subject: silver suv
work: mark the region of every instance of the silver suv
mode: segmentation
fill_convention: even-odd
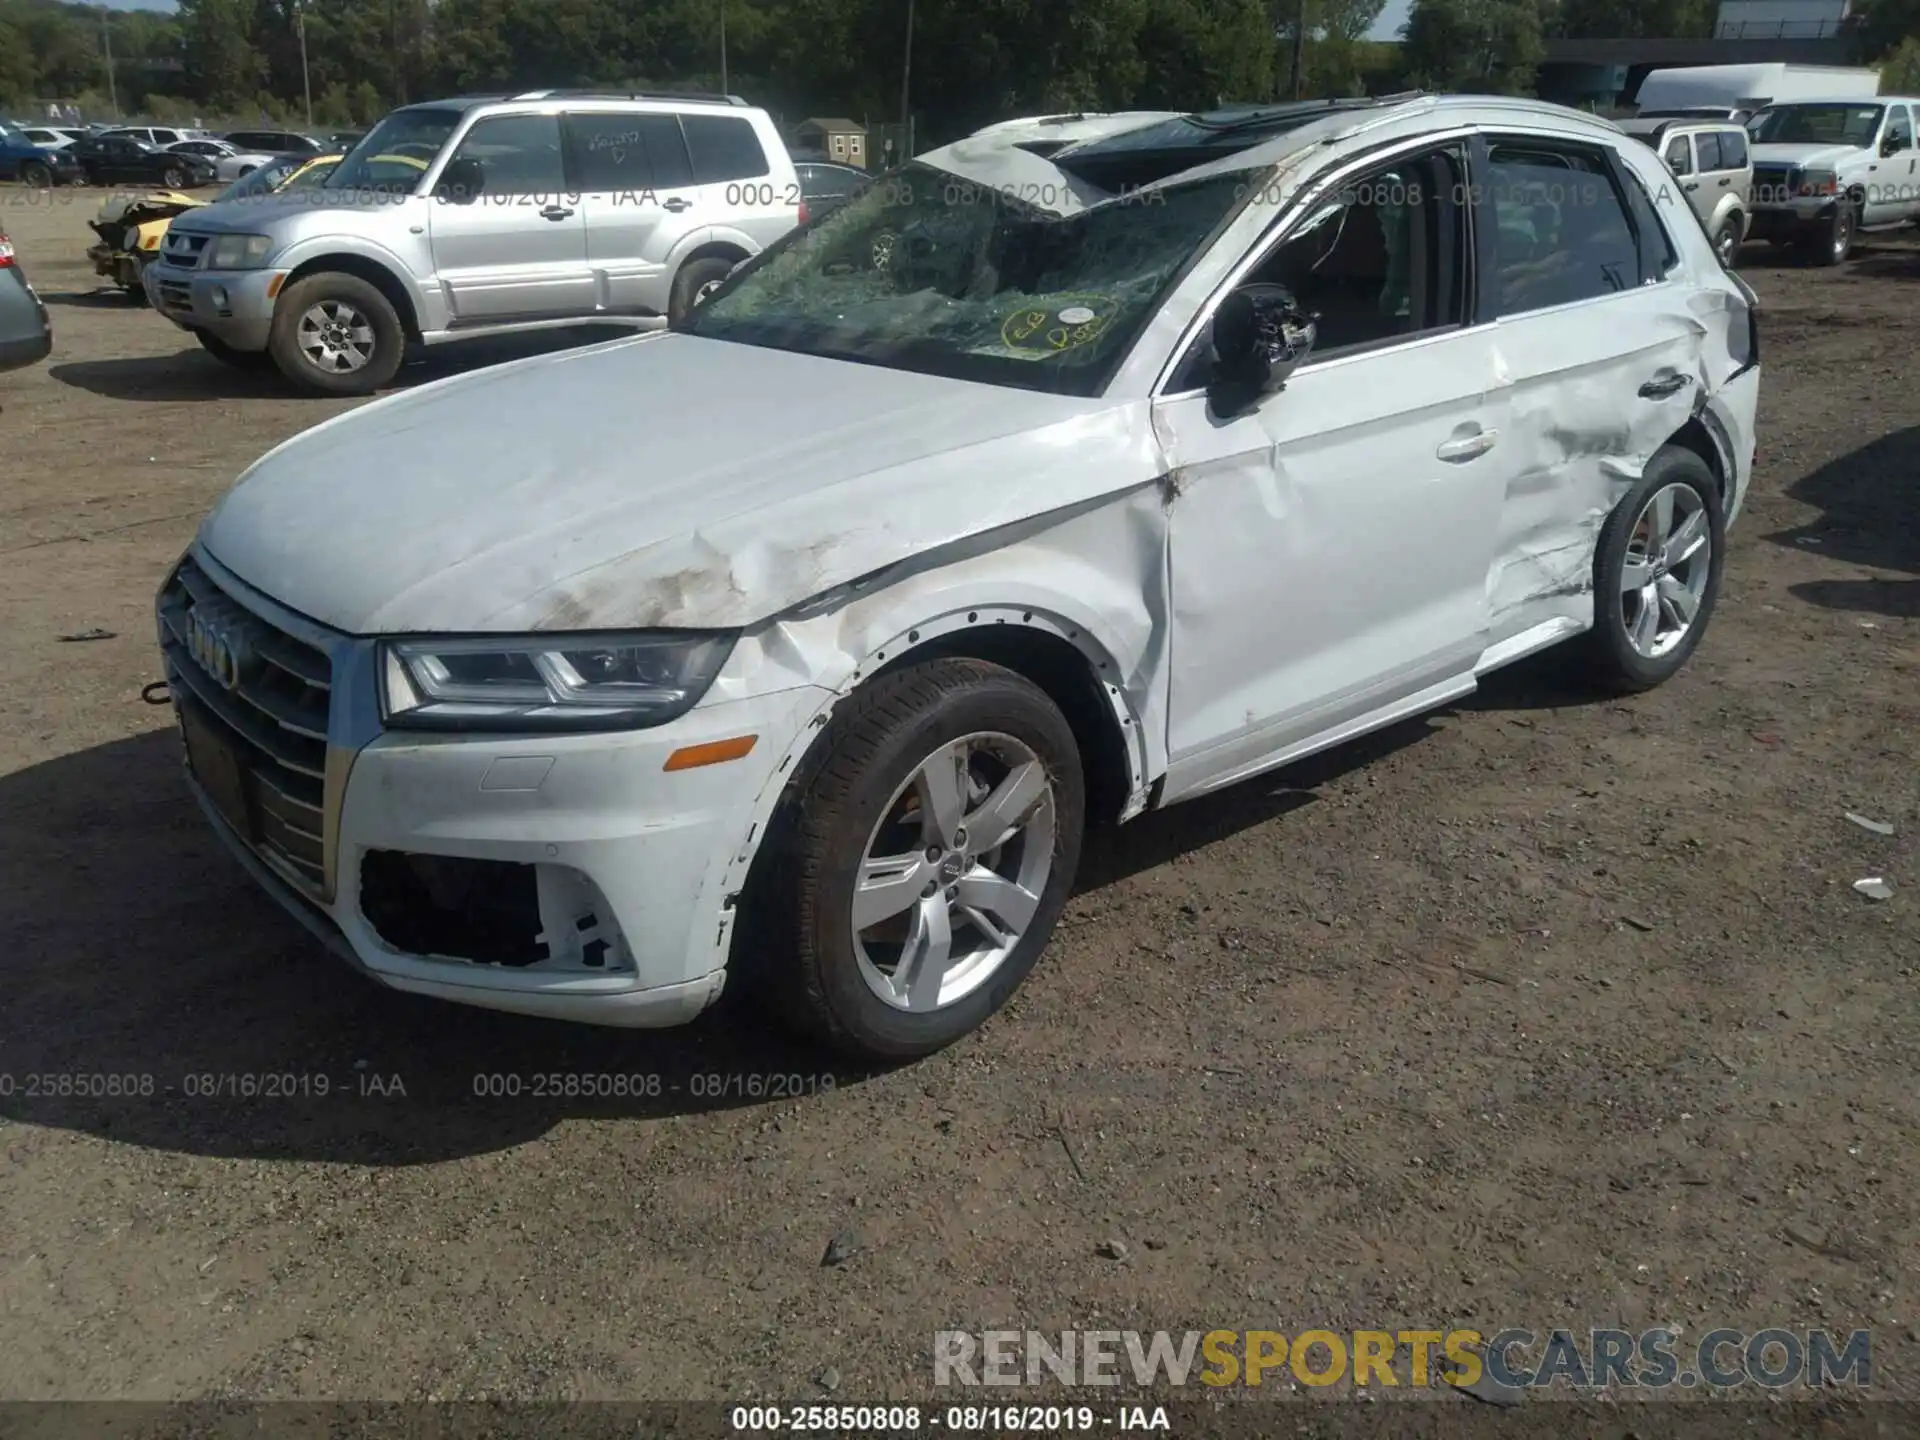
[[[398,108],[365,137],[320,188],[208,206],[176,219],[144,281],[153,306],[222,360],[248,369],[271,363],[304,390],[329,396],[370,394],[393,378],[410,341],[427,344],[598,320],[646,324],[680,317],[736,267],[794,227],[805,215],[794,167],[769,116],[734,97],[647,96],[543,91],[508,97],[469,97]]]
[[[1753,170],[1746,129],[1734,121],[1709,118],[1637,118],[1622,122],[1623,128],[1657,150],[1709,235],[1722,264],[1733,266],[1751,221]]]

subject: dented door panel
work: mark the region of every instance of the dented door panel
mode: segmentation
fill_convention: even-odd
[[[1593,560],[1599,529],[1657,449],[1686,424],[1709,381],[1702,367],[1703,326],[1685,311],[1673,286],[1654,286],[1609,297],[1499,321],[1493,341],[1501,376],[1508,389],[1512,439],[1506,494],[1500,510],[1497,551],[1486,581],[1493,644],[1558,618],[1591,621]]]
[[[1487,624],[1485,584],[1509,473],[1504,398],[1497,385],[1489,326],[1308,366],[1255,413],[1223,424],[1210,414],[1204,393],[1162,400],[1154,421],[1172,473],[1170,553],[1173,598],[1168,793],[1284,747],[1472,670]]]

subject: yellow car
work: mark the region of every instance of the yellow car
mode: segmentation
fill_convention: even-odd
[[[315,156],[289,156],[264,165],[242,177],[207,201],[178,191],[158,191],[139,196],[109,199],[89,225],[101,240],[86,251],[96,273],[114,282],[131,298],[145,302],[141,277],[146,265],[158,251],[172,218],[188,210],[220,202],[318,187],[344,157],[341,153]]]

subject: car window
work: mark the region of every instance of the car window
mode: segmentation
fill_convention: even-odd
[[[1625,186],[1628,212],[1638,241],[1641,260],[1641,279],[1647,283],[1663,279],[1677,266],[1679,257],[1651,196],[1632,170],[1623,166],[1620,172]],[[1690,206],[1681,205],[1697,225],[1698,217]]]
[[[1746,134],[1744,130],[1731,128],[1717,132],[1722,168],[1731,170],[1745,168],[1749,162]]]
[[[1664,157],[1669,170],[1677,176],[1687,176],[1693,173],[1691,153],[1691,143],[1688,136],[1679,135],[1671,138],[1666,146]]]
[[[461,142],[452,163],[470,160],[479,162],[483,173],[482,195],[562,195],[569,190],[561,150],[560,120],[557,115],[505,115],[485,118],[475,123]]]
[[[1909,150],[1914,148],[1915,135],[1913,122],[1907,107],[1903,106],[1892,107],[1887,129],[1888,138],[1892,140],[1897,150]]]
[[[1602,156],[1581,147],[1550,147],[1518,142],[1494,142],[1489,151],[1488,194],[1495,221],[1496,273],[1492,280],[1498,315],[1507,316],[1635,289],[1640,279],[1640,257],[1622,197],[1616,190]]]
[[[770,166],[751,123],[741,118],[684,113],[680,118],[691,156],[695,184],[710,184],[765,176],[770,173]]]
[[[1694,137],[1697,165],[1697,169],[1703,173],[1715,172],[1726,168],[1721,153],[1720,138],[1717,132],[1699,132]]]
[[[852,194],[864,177],[858,173],[828,165],[803,164],[795,167],[802,194],[809,199],[838,199]]]
[[[1248,282],[1278,284],[1290,291],[1306,312],[1317,315],[1316,357],[1465,323],[1465,217],[1456,197],[1466,194],[1463,171],[1455,154],[1419,156],[1363,177],[1343,187],[1249,275]]]
[[[58,143],[60,138],[49,131],[41,130],[29,130],[25,132],[26,140],[41,145]]]
[[[651,189],[677,189],[692,184],[692,169],[678,120],[673,115],[582,112],[569,114],[567,122],[576,187],[584,192],[638,195]]]

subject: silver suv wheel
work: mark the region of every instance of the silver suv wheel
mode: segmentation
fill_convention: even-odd
[[[376,344],[375,333],[370,320],[348,301],[329,298],[313,305],[302,314],[297,325],[297,345],[307,361],[317,369],[330,374],[348,374],[363,369],[372,359]]]

